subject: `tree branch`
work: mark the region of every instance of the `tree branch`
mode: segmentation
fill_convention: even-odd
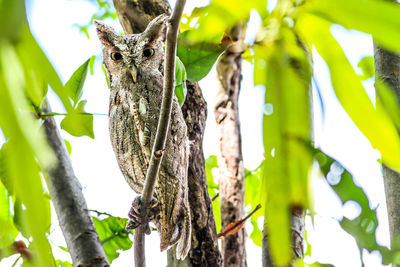
[[[89,266],[102,267],[109,266],[107,259],[87,207],[85,199],[82,192],[82,188],[74,173],[64,142],[57,128],[54,118],[52,116],[45,118],[44,127],[48,143],[52,148],[57,156],[58,163],[49,171],[49,177],[48,184],[52,201],[54,205],[60,225],[70,253],[74,266]],[[47,102],[44,112],[50,114],[50,108]]]
[[[151,156],[148,169],[147,170],[145,182],[142,194],[143,206],[143,212],[141,215],[142,218],[147,218],[149,204],[152,198],[154,190],[154,186],[157,178],[165,147],[170,121],[174,91],[175,63],[177,40],[180,19],[182,15],[185,2],[185,0],[178,0],[168,24],[167,30],[165,56],[164,73],[163,96],[157,130]],[[135,266],[140,267],[145,266],[144,239],[144,234],[146,230],[146,224],[142,224],[135,232]]]

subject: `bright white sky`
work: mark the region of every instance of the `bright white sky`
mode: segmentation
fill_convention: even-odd
[[[379,165],[376,161],[379,155],[353,124],[336,99],[330,85],[329,70],[314,50],[314,62],[316,79],[323,92],[325,111],[325,118],[322,122],[320,104],[314,92],[315,126],[315,137],[316,143],[350,170],[369,195],[372,207],[378,207],[379,225],[377,239],[381,244],[388,245],[389,240],[383,184]],[[67,81],[74,70],[92,55],[100,55],[101,48],[93,27],[89,32],[92,39],[88,40],[73,24],[86,24],[96,9],[88,1],[56,0],[35,0],[28,3],[28,16],[33,33],[55,66],[63,81]],[[135,195],[126,183],[119,170],[109,141],[107,116],[95,116],[94,121],[95,140],[86,137],[76,138],[63,131],[61,135],[72,144],[72,153],[71,157],[75,172],[83,187],[89,208],[110,213],[125,218]],[[343,267],[352,266],[360,266],[360,256],[354,239],[342,230],[337,221],[344,215],[351,218],[359,213],[359,208],[352,204],[342,207],[339,200],[323,179],[316,179],[314,184],[316,216],[312,227],[311,220],[307,220],[308,239],[312,246],[312,260]],[[252,65],[243,61],[243,78],[240,99],[240,113],[244,162],[246,168],[252,169],[258,166],[262,159],[263,150],[262,141],[262,118],[264,89],[253,86],[252,74]],[[107,114],[109,93],[104,76],[100,68],[101,60],[97,58],[94,75],[87,77],[83,98],[88,100],[87,112]],[[372,40],[370,36],[353,31],[347,31],[338,26],[331,30],[344,49],[352,65],[356,66],[359,60],[366,55],[372,55]],[[208,117],[204,145],[205,156],[218,154],[218,132],[216,131],[213,111],[216,88],[215,69],[200,84],[208,104]],[[159,253],[159,242],[157,234],[152,234],[146,241],[147,260],[148,266],[166,266],[166,255]],[[261,266],[261,249],[247,239],[248,266]],[[133,250],[123,253],[118,259],[113,262],[113,266],[131,266],[133,261]],[[50,238],[54,244],[66,246],[56,220]],[[252,15],[247,39],[252,40],[260,23],[260,19]],[[375,255],[364,253],[366,266],[381,266],[380,259]],[[53,112],[63,112],[62,108],[54,95],[50,95]],[[67,260],[68,254],[54,247],[55,258]],[[189,12],[194,6],[194,2],[198,5],[205,4],[209,1],[188,1],[185,11]],[[373,83],[369,82],[366,86],[369,94],[373,98]],[[120,31],[121,27],[116,23],[106,21]],[[11,261],[2,261],[0,266],[10,266]],[[253,227],[248,223],[246,232],[251,233]],[[277,1],[269,1],[269,6],[274,6]]]

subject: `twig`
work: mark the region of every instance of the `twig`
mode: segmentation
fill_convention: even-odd
[[[216,200],[219,196],[219,193],[217,193],[211,200],[212,202]]]
[[[151,156],[148,169],[147,168],[146,178],[142,194],[143,206],[143,212],[141,215],[142,218],[147,218],[149,204],[153,195],[154,187],[159,170],[160,164],[162,160],[169,126],[172,107],[172,101],[174,92],[175,62],[178,30],[180,21],[186,0],[178,0],[176,4],[168,24],[167,30],[165,55],[164,76],[163,96],[157,130]],[[145,267],[145,255],[144,250],[145,244],[144,235],[146,231],[146,224],[142,224],[135,232],[134,245],[135,267]]]

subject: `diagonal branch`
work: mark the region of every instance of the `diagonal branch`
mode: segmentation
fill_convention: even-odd
[[[44,125],[47,141],[54,151],[57,157],[57,163],[53,168],[49,170],[49,178],[48,182],[50,193],[65,240],[73,262],[74,266],[91,266],[100,267],[109,266],[107,259],[88,210],[86,202],[82,192],[82,188],[75,175],[62,138],[57,128],[54,118],[51,115],[44,120]],[[43,112],[49,113],[51,112],[48,102]]]
[[[151,156],[148,169],[147,170],[145,182],[142,194],[143,206],[143,212],[141,215],[142,218],[147,218],[149,204],[154,192],[154,186],[157,178],[165,147],[170,120],[172,105],[172,101],[174,92],[175,62],[178,29],[181,16],[182,16],[185,0],[178,0],[168,24],[166,40],[163,92],[163,96],[157,130]],[[135,250],[135,266],[145,266],[144,239],[144,234],[146,230],[146,224],[142,224],[135,232],[134,248]]]

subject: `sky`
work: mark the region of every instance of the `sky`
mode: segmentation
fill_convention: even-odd
[[[100,67],[101,57],[96,57],[95,75],[88,75],[84,88],[83,99],[88,99],[87,112],[106,114],[94,116],[94,140],[87,137],[76,138],[61,130],[61,135],[72,144],[71,159],[75,172],[83,187],[83,191],[89,208],[110,213],[116,216],[126,217],[135,194],[126,183],[118,168],[110,143],[108,131],[108,102],[109,90]],[[314,50],[313,52],[315,79],[322,92],[325,112],[323,117],[320,104],[314,90],[314,129],[315,143],[327,153],[341,162],[351,173],[368,194],[372,207],[377,207],[379,223],[377,235],[378,242],[383,245],[389,245],[389,238],[385,199],[380,166],[377,161],[379,155],[352,122],[338,102],[331,87],[328,67]],[[73,24],[87,24],[96,8],[87,1],[75,0],[31,0],[27,5],[29,22],[34,35],[54,65],[64,83],[77,68],[92,55],[100,56],[101,48],[93,27],[89,29],[90,39],[85,38]],[[307,218],[308,241],[312,244],[312,258],[306,260],[328,263],[341,267],[360,266],[360,255],[354,239],[340,228],[338,221],[343,216],[353,218],[360,212],[357,206],[351,203],[342,207],[340,201],[323,179],[315,178],[313,182],[316,215],[313,223]],[[262,134],[262,123],[264,92],[263,87],[254,87],[252,78],[253,74],[252,66],[243,60],[243,78],[239,102],[244,166],[248,169],[255,169],[261,162],[263,157]],[[356,31],[348,31],[339,26],[334,26],[331,31],[342,46],[352,65],[356,66],[360,59],[373,53],[372,40],[370,36]],[[205,157],[219,154],[218,134],[213,112],[216,90],[215,67],[200,84],[208,105],[208,116],[204,142],[204,151]],[[151,251],[148,255],[147,266],[166,266],[166,255],[159,252],[159,240],[156,233],[146,237],[146,251]],[[261,249],[247,239],[248,266],[261,266]],[[52,231],[50,238],[53,244],[65,246],[62,234],[58,227],[54,212]],[[113,266],[130,266],[133,260],[133,251],[122,252],[120,257],[113,262]],[[246,40],[251,42],[261,21],[254,12],[251,17]],[[374,254],[364,253],[365,266],[381,266],[379,257]],[[54,112],[64,112],[54,93],[50,93],[49,97]],[[208,1],[188,1],[185,9],[187,13],[196,5],[205,5]],[[68,254],[55,247],[53,251],[56,258],[68,260]],[[374,98],[373,81],[368,81],[365,86],[370,97]],[[121,27],[118,22],[105,21],[121,32]],[[0,262],[0,266],[9,266],[12,260]],[[248,223],[245,228],[249,234],[252,230],[252,226]],[[269,9],[275,5],[277,1],[269,1]],[[60,123],[62,116],[55,119]]]

